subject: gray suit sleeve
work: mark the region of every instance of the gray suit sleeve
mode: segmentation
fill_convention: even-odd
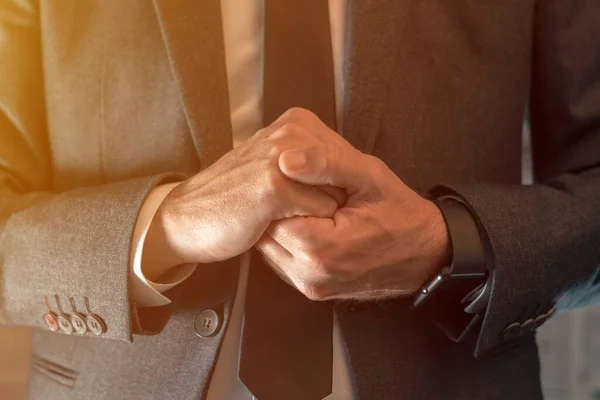
[[[593,0],[564,1],[545,0],[536,2],[536,13],[530,111],[534,165],[537,182],[532,185],[478,184],[446,185],[448,192],[454,193],[465,200],[485,233],[486,245],[494,271],[492,293],[477,344],[476,354],[480,354],[512,338],[502,333],[508,325],[527,321],[555,306],[563,296],[588,281],[595,273],[600,262],[600,3]]]
[[[79,312],[85,312],[84,297],[88,298],[91,311],[104,319],[108,328],[103,337],[131,341],[132,333],[145,331],[138,310],[128,299],[128,272],[129,254],[132,232],[141,204],[152,187],[171,178],[167,175],[138,178],[128,181],[87,187],[62,193],[54,193],[52,181],[52,162],[45,119],[39,22],[35,4],[24,1],[1,1],[0,6],[0,323],[46,328],[43,319],[46,309],[44,297],[48,298],[55,313],[59,310],[54,299],[58,296],[64,313],[71,313],[70,297],[74,298]],[[147,333],[152,333],[160,328],[156,323]]]
[[[36,192],[20,193],[9,190],[5,185],[0,186],[0,195],[7,200],[0,209],[3,225],[0,237],[0,323],[46,328],[42,317],[47,312],[43,297],[48,298],[54,313],[59,311],[55,299],[57,295],[64,313],[71,314],[70,296],[76,301],[78,311],[85,313],[84,298],[88,298],[91,312],[101,317],[107,325],[107,330],[103,337],[130,341],[133,333],[143,333],[143,320],[139,318],[137,307],[130,301],[128,288],[129,258],[133,230],[139,209],[147,193],[156,185],[164,180],[165,176],[153,176],[99,186],[78,189],[58,194]],[[10,204],[21,204],[26,198],[35,198],[36,203],[16,211]],[[144,333],[154,333],[154,329]]]

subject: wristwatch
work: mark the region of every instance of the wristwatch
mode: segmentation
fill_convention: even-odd
[[[453,196],[443,196],[432,200],[441,210],[448,230],[453,252],[451,265],[444,267],[425,284],[413,297],[413,309],[420,309],[438,307],[455,309],[460,306],[466,314],[478,314],[484,310],[489,299],[491,289],[490,274],[485,258],[483,244],[476,221],[466,205]]]

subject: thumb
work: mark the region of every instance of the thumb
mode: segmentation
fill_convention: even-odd
[[[328,185],[340,187],[352,191],[361,188],[369,177],[366,155],[354,149],[347,149],[334,146],[319,146],[303,149],[286,151],[281,154],[279,160],[279,165],[281,172],[289,178],[302,183],[313,185]]]

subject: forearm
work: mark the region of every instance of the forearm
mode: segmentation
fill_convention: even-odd
[[[600,201],[600,168],[591,168],[579,174],[564,174],[545,183],[528,186],[518,185],[491,185],[479,184],[446,186],[443,190],[461,196],[468,205],[485,234],[486,260],[493,267],[492,288],[493,294],[489,304],[479,343],[478,354],[504,341],[503,330],[510,324],[537,317],[551,309],[561,295],[593,274],[600,261]]]
[[[151,235],[151,227],[155,225],[159,215],[158,211],[166,196],[180,183],[176,182],[158,186],[152,189],[142,205],[134,228],[130,260],[131,299],[139,307],[146,307],[150,308],[164,306],[171,303],[171,296],[166,293],[186,280],[195,271],[197,263],[185,264],[166,256],[171,250],[163,236]]]
[[[4,186],[0,190],[5,200],[0,209],[5,223],[0,236],[0,257],[3,261],[0,267],[3,280],[1,316],[2,323],[46,328],[42,318],[47,311],[43,299],[59,296],[62,312],[54,301],[49,302],[53,312],[71,313],[70,296],[75,299],[79,313],[85,311],[84,298],[88,298],[91,311],[104,319],[108,328],[103,337],[130,341],[132,332],[138,331],[139,327],[131,326],[132,314],[136,312],[130,301],[128,285],[129,273],[129,252],[133,229],[141,204],[152,187],[171,178],[167,176],[154,176],[98,186],[78,189],[58,194],[41,193],[36,196],[31,192],[17,195]],[[14,204],[22,204],[21,199],[37,197],[37,202],[15,211]]]
[[[179,183],[173,183],[166,185],[162,185],[153,189],[142,206],[136,228],[140,232],[137,239],[138,243],[134,243],[133,261],[140,264],[140,271],[149,281],[158,282],[160,278],[166,275],[174,267],[183,263],[184,261],[178,258],[172,248],[164,222],[164,217],[160,208],[165,198]]]

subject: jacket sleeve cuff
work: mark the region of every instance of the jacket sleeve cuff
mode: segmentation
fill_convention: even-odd
[[[94,314],[105,323],[101,338],[131,341],[134,333],[142,332],[137,308],[131,300],[129,269],[131,243],[136,220],[143,202],[154,187],[163,183],[182,179],[179,174],[163,174],[158,176],[143,177],[97,186],[85,187],[47,196],[44,200],[11,215],[0,236],[0,254],[4,255],[2,270],[4,283],[3,298],[0,307],[0,323],[14,324],[54,330],[44,317],[47,312],[70,314],[74,311],[88,315]],[[94,336],[89,330],[85,335]]]
[[[489,270],[489,266],[486,262],[482,237],[473,216],[460,197],[453,194],[443,193],[433,191],[430,196],[441,211],[447,227],[452,246],[452,270]],[[440,290],[424,310],[427,315],[437,327],[443,331],[450,339],[456,342],[460,342],[481,326],[481,315],[485,308],[485,301],[475,313],[466,313],[465,308],[469,305],[469,301],[463,301],[465,291],[455,290]]]
[[[521,185],[473,183],[440,186],[434,190],[438,197],[442,194],[452,194],[464,200],[475,219],[482,235],[487,263],[494,269],[488,281],[492,292],[477,337],[474,355],[480,356],[490,351],[501,351],[533,337],[535,330],[554,314],[562,296],[571,289],[587,279],[593,274],[598,264],[597,252],[599,217],[597,213],[598,199],[596,189],[599,175],[593,171],[577,175],[565,174],[543,184]]]

